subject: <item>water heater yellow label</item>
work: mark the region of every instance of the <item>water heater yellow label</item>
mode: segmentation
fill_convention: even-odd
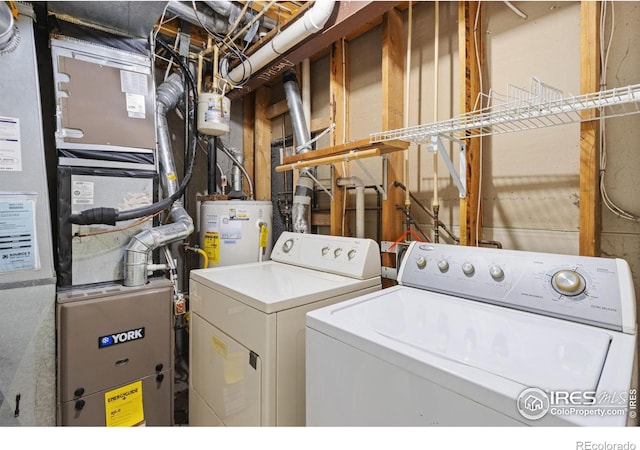
[[[219,264],[220,244],[220,237],[218,232],[206,232],[204,236],[203,245],[203,249],[207,255],[209,264]]]
[[[105,401],[106,427],[127,427],[144,425],[144,413],[142,391],[142,381],[138,381],[105,393]]]
[[[260,235],[260,248],[265,248],[267,247],[268,235],[268,227],[265,223],[261,226]]]

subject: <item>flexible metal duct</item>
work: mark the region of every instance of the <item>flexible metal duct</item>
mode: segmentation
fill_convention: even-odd
[[[125,250],[124,275],[124,286],[139,286],[147,283],[148,257],[150,252],[157,248],[184,239],[194,231],[193,219],[186,212],[180,200],[176,200],[170,209],[169,216],[171,223],[142,231],[132,238]],[[178,185],[170,138],[168,123],[166,117],[167,112],[175,109],[183,94],[184,89],[181,77],[178,73],[174,73],[163,83],[157,88],[157,119],[158,157],[160,168],[160,181],[165,198],[177,192]]]

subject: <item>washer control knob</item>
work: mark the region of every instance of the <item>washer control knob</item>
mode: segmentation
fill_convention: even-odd
[[[502,280],[504,277],[504,272],[502,268],[500,266],[496,265],[492,265],[489,270],[489,272],[492,278],[497,281]]]
[[[348,253],[348,259],[350,260],[354,258],[356,254],[356,250],[350,250]]]
[[[424,269],[426,266],[427,262],[425,257],[424,256],[420,256],[416,261],[416,264],[419,269]]]
[[[336,248],[334,251],[334,257],[336,257],[336,258],[340,256],[342,252],[342,249],[340,248]]]
[[[324,256],[329,252],[330,248],[327,246],[326,246],[321,249],[321,250],[322,255]]]
[[[560,294],[568,296],[577,296],[584,292],[586,285],[584,278],[577,272],[573,270],[560,270],[553,275],[552,280],[552,287]]]
[[[464,262],[462,265],[462,270],[464,274],[468,276],[472,276],[474,274],[475,270],[475,269],[472,263],[468,262]]]
[[[294,244],[294,243],[293,239],[288,239],[288,240],[284,242],[282,246],[282,250],[286,253],[288,253],[292,248]]]
[[[440,260],[437,264],[439,270],[444,273],[445,271],[446,273],[449,269],[449,265],[448,261],[444,260]]]

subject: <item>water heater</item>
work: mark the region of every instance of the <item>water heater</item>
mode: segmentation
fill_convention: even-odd
[[[216,267],[269,260],[272,243],[272,203],[267,201],[233,200],[202,201],[200,215],[200,246],[207,254],[209,263],[208,267]]]

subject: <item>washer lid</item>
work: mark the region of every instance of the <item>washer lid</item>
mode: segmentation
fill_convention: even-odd
[[[465,377],[465,365],[486,373],[504,378],[526,386],[552,390],[596,390],[612,337],[611,331],[552,318],[400,286],[307,313],[307,326],[335,337],[337,328],[340,339],[375,355],[381,356],[381,349],[386,349],[418,359],[424,364],[451,369],[453,361],[457,375]]]
[[[287,309],[380,285],[380,277],[375,277],[363,280],[324,272],[271,261],[252,263],[206,269],[191,270],[191,279],[233,298],[265,313],[271,313]]]

